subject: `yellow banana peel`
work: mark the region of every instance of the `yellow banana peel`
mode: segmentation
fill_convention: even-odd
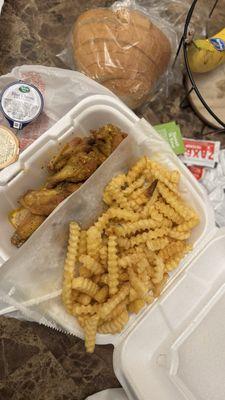
[[[188,47],[188,59],[190,68],[192,72],[201,73],[209,72],[225,62],[225,28],[219,32],[215,35],[208,39],[198,39],[193,41]]]

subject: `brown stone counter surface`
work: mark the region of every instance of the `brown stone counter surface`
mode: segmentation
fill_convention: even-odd
[[[0,317],[0,400],[84,400],[88,395],[107,388],[119,386],[112,367],[112,346],[97,346],[95,353],[91,356],[84,353],[83,342],[75,337],[63,334],[33,323],[26,322]],[[15,66],[25,64],[38,64],[61,67],[65,67],[56,56],[65,46],[70,29],[77,16],[86,9],[96,6],[109,6],[113,1],[95,0],[5,0],[5,2],[0,20],[0,75],[8,72]],[[190,108],[180,109],[180,102],[184,95],[182,84],[175,84],[169,99],[164,102],[155,100],[151,106],[141,112],[151,123],[167,122],[174,119],[180,124],[183,134],[190,137],[202,137],[202,132],[210,132],[208,128],[197,118]],[[215,135],[205,137],[223,139],[221,143],[225,144],[223,136]],[[225,0],[221,0],[220,10],[225,8]],[[219,11],[218,18],[222,18]],[[202,2],[208,3],[208,0]]]

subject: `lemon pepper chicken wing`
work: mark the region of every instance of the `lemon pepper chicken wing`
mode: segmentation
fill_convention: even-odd
[[[39,215],[35,215],[31,213],[27,213],[26,216],[17,227],[11,239],[12,244],[13,244],[18,247],[20,247],[44,221],[46,217],[44,216]]]
[[[101,163],[101,161],[97,154],[92,150],[89,154],[82,152],[75,155],[70,158],[66,164],[60,171],[53,175],[48,178],[47,183],[48,188],[54,187],[58,183],[65,181],[73,182],[76,183],[81,182],[89,178],[92,173],[96,170]]]
[[[87,138],[84,139],[79,137],[77,137],[73,139],[68,143],[66,143],[58,153],[49,161],[48,166],[49,171],[56,172],[63,168],[72,156],[81,152],[90,152],[92,148],[91,143],[88,142]]]
[[[71,184],[66,185],[66,184],[57,186],[53,189],[42,188],[38,190],[29,190],[20,200],[20,204],[34,214],[47,216],[68,196],[79,188],[81,184]]]
[[[95,147],[97,147],[99,151],[107,157],[110,155],[123,140],[127,135],[124,133],[118,128],[110,124],[107,124],[99,129],[91,131],[92,136],[95,141]]]

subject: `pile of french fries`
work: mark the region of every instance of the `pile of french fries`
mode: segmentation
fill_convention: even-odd
[[[138,313],[145,305],[153,302],[155,298],[159,296],[168,278],[169,272],[178,267],[181,260],[191,250],[191,246],[188,242],[192,229],[199,223],[199,218],[195,211],[181,199],[178,188],[180,176],[178,170],[170,171],[158,163],[144,156],[131,168],[127,174],[121,174],[113,178],[106,187],[103,194],[103,200],[109,207],[88,230],[82,230],[75,221],[70,222],[68,246],[64,269],[62,299],[67,311],[76,317],[85,334],[85,344],[87,352],[94,352],[96,334],[114,334],[122,331],[129,319],[130,313]]]

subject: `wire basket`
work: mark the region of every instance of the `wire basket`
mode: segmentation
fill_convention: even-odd
[[[193,90],[205,108],[208,112],[221,127],[216,129],[215,128],[215,133],[220,133],[225,132],[225,121],[223,121],[219,118],[207,103],[205,99],[202,96],[198,88],[191,70],[188,59],[188,47],[190,43],[191,32],[190,29],[190,24],[196,6],[199,0],[194,0],[192,3],[186,18],[183,34],[180,41],[176,54],[174,62],[174,65],[180,52],[183,47],[184,62],[187,75],[190,81],[191,86],[186,95],[185,101],[189,96]],[[209,16],[209,20],[213,15],[213,13],[219,2],[219,0],[216,0],[213,5],[210,11]]]

